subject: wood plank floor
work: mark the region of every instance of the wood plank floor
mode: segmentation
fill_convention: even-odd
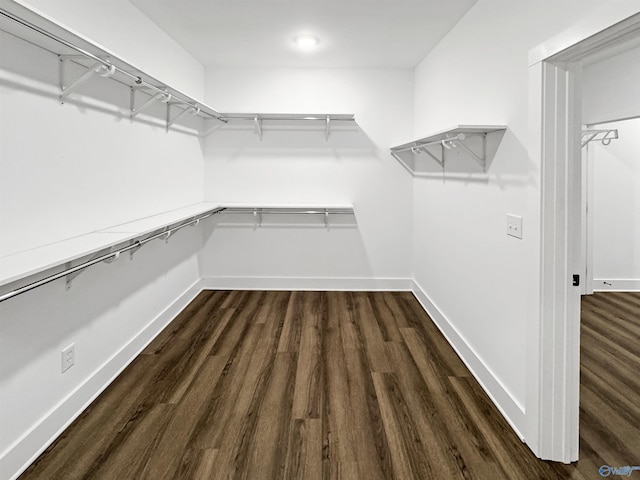
[[[598,468],[603,464],[615,466],[640,464],[638,352],[640,297],[596,295],[584,307],[581,461],[574,466],[541,462],[521,443],[410,293],[290,292],[205,291],[196,298],[20,478],[29,479],[339,479],[585,479],[600,478]]]
[[[640,297],[636,293],[601,292],[582,299],[581,354],[580,464],[591,462],[590,470],[598,469],[601,465],[618,466],[640,466]],[[640,472],[634,472],[630,478],[640,478]]]

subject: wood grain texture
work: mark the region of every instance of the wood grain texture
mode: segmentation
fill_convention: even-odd
[[[597,479],[600,465],[640,465],[640,302],[640,294],[597,294],[583,299],[581,415],[581,459],[577,464],[563,465],[540,461],[522,444],[435,326],[410,293],[208,291],[202,292],[25,472],[20,479],[149,479],[298,479],[303,480],[362,479]]]
[[[602,465],[617,466],[640,465],[640,373],[640,293],[603,292],[582,298],[581,358],[581,391],[580,424],[581,458],[591,462],[597,468]],[[640,473],[634,472],[631,478]]]

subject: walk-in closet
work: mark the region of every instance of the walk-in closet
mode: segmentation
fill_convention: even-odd
[[[0,0],[0,480],[151,479],[588,479],[640,473],[639,349],[640,313],[640,4],[625,0],[423,0],[316,2],[285,0]]]

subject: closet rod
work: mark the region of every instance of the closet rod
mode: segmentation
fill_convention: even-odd
[[[582,131],[581,142],[581,147],[584,148],[588,144],[593,141],[597,141],[601,142],[604,146],[608,146],[613,139],[618,139],[618,129],[588,129]],[[599,135],[602,135],[602,138],[598,138]]]
[[[6,293],[0,296],[0,302],[1,302],[49,283],[73,273],[78,272],[98,263],[111,259],[115,259],[122,253],[138,248],[151,241],[165,236],[169,233],[171,234],[189,225],[195,224],[201,220],[207,218],[225,209],[217,208],[207,213],[191,218],[173,227],[153,235],[142,240],[137,240],[128,246],[87,261],[80,264],[21,287]]]
[[[414,151],[414,149],[420,149],[424,147],[436,145],[444,145],[445,143],[452,142],[460,141],[464,140],[468,136],[473,136],[471,135],[466,135],[461,133],[452,137],[446,138],[439,140],[414,145],[405,147],[401,149],[392,149],[394,153],[398,153],[411,150]]]
[[[132,79],[138,86],[150,89],[158,93],[166,94],[169,93],[143,80],[141,76],[135,75],[87,51],[82,48],[39,27],[10,13],[3,9],[0,9],[0,14],[13,21],[68,48],[69,48],[90,59],[95,61],[106,67],[113,68],[118,72]],[[202,113],[222,121],[225,121],[220,113],[211,109],[213,113],[201,110]],[[178,101],[190,107],[197,108],[197,105],[172,94]]]
[[[333,208],[324,209],[306,210],[302,208],[296,211],[296,207],[277,209],[242,207],[227,207],[222,209],[219,213],[227,213],[231,214],[246,213],[275,214],[275,215],[282,214],[297,215],[301,214],[318,215],[323,215],[328,214],[332,215],[337,214],[347,214],[351,215],[354,213],[352,209],[331,209]]]
[[[354,121],[354,116],[352,115],[331,114],[319,116],[315,115],[293,114],[244,114],[222,113],[223,118],[230,120],[256,120],[271,121],[269,120],[278,121],[321,121],[326,122],[328,117],[331,122],[336,121]]]

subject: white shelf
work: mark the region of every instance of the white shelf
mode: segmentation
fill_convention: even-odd
[[[189,113],[214,122],[198,128],[201,136],[206,136],[228,123],[251,122],[255,124],[258,135],[262,138],[262,122],[322,123],[327,140],[333,123],[356,122],[353,114],[281,114],[259,113],[221,113],[217,110],[148,74],[113,52],[18,0],[0,0],[0,30],[4,31],[52,53],[60,57],[60,77],[63,84],[60,94],[61,103],[85,82],[95,75],[107,76],[131,88],[130,116],[132,120],[149,106],[157,102],[166,103],[166,129],[177,123],[185,124],[184,120],[190,117]],[[65,66],[69,63],[80,65],[84,73],[68,78]]]
[[[340,215],[354,215],[354,206],[349,204],[276,203],[259,205],[240,203],[229,203],[221,206],[213,202],[203,202],[92,232],[79,236],[0,258],[0,287],[18,283],[22,280],[28,284],[17,287],[11,286],[13,290],[5,292],[0,291],[0,301],[15,295],[16,291],[26,287],[33,288],[35,283],[45,284],[52,279],[46,275],[52,275],[58,278],[69,275],[68,282],[77,272],[65,273],[68,269],[84,268],[86,263],[93,264],[100,261],[109,261],[113,255],[122,251],[134,251],[148,241],[158,238],[167,238],[180,228],[194,224],[200,219],[227,210],[231,214],[242,214],[261,215],[280,214],[295,215],[322,215],[326,226],[329,227],[329,216]],[[29,277],[41,274],[37,281]]]
[[[250,224],[262,227],[264,219],[269,218],[269,225],[281,225],[281,220],[274,223],[273,219],[283,216],[290,217],[284,224],[323,226],[327,228],[336,227],[355,226],[355,213],[354,206],[350,204],[322,204],[300,203],[281,203],[261,204],[227,203],[222,206],[221,215],[236,215],[241,221],[229,222],[219,225],[245,225],[247,216],[251,218]],[[300,222],[303,217],[316,219],[312,222]]]
[[[218,205],[210,202],[203,202],[171,211],[148,217],[111,227],[107,229],[99,230],[103,233],[128,233],[132,236],[130,239],[151,233],[161,228],[175,224],[215,209],[220,207]]]
[[[282,113],[278,114],[270,113],[222,113],[221,115],[227,125],[252,125],[261,141],[265,127],[273,126],[306,125],[320,128],[324,130],[325,140],[328,140],[332,129],[336,126],[342,125],[355,124],[355,116],[352,114],[314,114]],[[226,124],[219,124],[214,126],[203,134],[205,136],[224,127]]]
[[[115,233],[93,232],[88,234],[69,239],[0,258],[0,286],[8,284],[77,259],[87,255],[91,255],[110,246],[126,241],[129,236],[127,233]]]
[[[419,170],[416,166],[419,157],[423,156],[429,158],[438,164],[444,172],[448,151],[459,146],[465,153],[482,167],[483,171],[486,171],[487,153],[487,147],[486,143],[487,135],[504,133],[508,127],[501,125],[457,125],[450,128],[437,132],[425,137],[391,148],[391,154],[413,175],[420,175]],[[475,138],[480,138],[480,147],[471,148],[468,144],[470,140]]]
[[[230,209],[274,209],[305,210],[305,209],[310,210],[346,210],[353,211],[355,207],[351,204],[330,204],[308,203],[267,203],[263,204],[249,203],[220,203],[221,208]]]
[[[145,236],[179,223],[217,209],[217,205],[207,202],[193,205],[93,232],[83,235],[8,256],[0,257],[0,287],[25,278],[106,250],[117,245]]]

